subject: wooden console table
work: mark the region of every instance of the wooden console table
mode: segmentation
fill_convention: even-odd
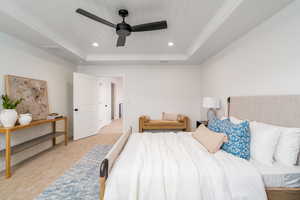
[[[47,120],[41,120],[33,121],[29,124],[27,125],[19,125],[9,128],[5,128],[0,126],[0,133],[5,134],[6,146],[5,150],[6,170],[6,178],[10,178],[11,176],[11,154],[13,154],[24,150],[34,145],[39,144],[47,140],[52,139],[52,143],[54,147],[56,144],[56,137],[62,135],[64,135],[64,142],[66,146],[68,143],[68,120],[66,116],[62,118]],[[34,139],[15,146],[11,147],[11,134],[16,131],[44,124],[48,124],[49,123],[53,124],[52,125],[52,132],[43,136]],[[64,122],[64,131],[62,132],[57,132],[56,129],[56,122],[63,120]]]

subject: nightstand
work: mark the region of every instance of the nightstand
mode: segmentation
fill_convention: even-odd
[[[201,124],[205,124],[203,125],[208,126],[208,121],[196,121],[196,125],[197,129]]]

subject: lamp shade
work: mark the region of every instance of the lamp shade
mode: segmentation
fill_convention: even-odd
[[[204,97],[203,100],[203,107],[206,108],[212,108],[216,109],[220,108],[220,103],[219,99],[211,97]]]

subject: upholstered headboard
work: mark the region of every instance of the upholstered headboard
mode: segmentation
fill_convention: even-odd
[[[300,128],[300,95],[283,95],[279,96],[254,96],[232,97],[228,97],[228,106],[227,110],[228,112],[228,116],[233,116],[242,119],[246,119],[252,121],[257,121],[276,125],[288,127],[296,127]]]

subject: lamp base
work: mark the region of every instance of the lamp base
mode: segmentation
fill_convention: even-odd
[[[207,115],[207,120],[209,121],[215,118],[216,118],[216,111],[214,109],[210,108],[209,110],[208,108]]]

